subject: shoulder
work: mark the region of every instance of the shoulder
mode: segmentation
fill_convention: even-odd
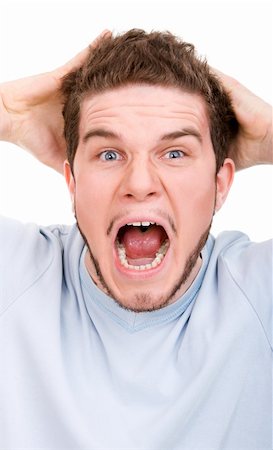
[[[272,328],[272,270],[273,266],[272,251],[272,240],[258,243],[251,241],[246,234],[238,232],[223,232],[215,240],[212,256],[216,260],[218,282],[226,285],[227,290],[230,283],[236,286],[257,316],[270,339]]]
[[[3,217],[0,217],[0,234],[1,258],[12,259],[25,258],[25,262],[34,255],[37,256],[43,254],[47,260],[50,258],[50,249],[55,246],[58,247],[62,247],[64,239],[69,232],[69,227],[61,226],[52,226],[44,227],[31,223],[24,224],[16,220]]]
[[[218,257],[219,261],[223,262],[231,274],[240,284],[244,284],[245,281],[250,281],[249,277],[255,274],[255,276],[252,281],[258,284],[261,283],[265,288],[264,283],[271,281],[272,275],[272,240],[257,243],[250,240],[248,236],[240,232],[223,232],[215,239],[214,250]]]
[[[71,232],[71,227],[65,226],[52,226],[44,227],[34,224],[24,224],[12,219],[0,217],[0,268],[0,310],[4,309],[19,295],[26,290],[42,276],[52,265],[54,261],[58,261],[58,265],[61,270],[63,253],[66,242]]]

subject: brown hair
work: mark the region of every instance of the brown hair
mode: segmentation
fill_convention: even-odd
[[[216,170],[218,171],[227,155],[230,144],[237,134],[238,126],[229,97],[216,77],[211,71],[205,60],[197,56],[193,45],[186,42],[168,32],[155,32],[147,33],[142,30],[134,29],[116,37],[110,36],[103,38],[95,48],[90,48],[89,56],[81,68],[70,73],[64,78],[62,85],[62,91],[65,101],[63,110],[64,122],[64,133],[67,145],[67,157],[72,169],[79,139],[79,125],[82,100],[89,94],[101,93],[107,90],[130,84],[138,84],[159,85],[165,87],[177,87],[187,92],[199,94],[204,100],[207,108],[210,125],[210,134],[216,158]]]

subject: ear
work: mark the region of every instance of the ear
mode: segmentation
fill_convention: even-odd
[[[64,175],[69,191],[72,204],[72,209],[74,213],[74,206],[75,188],[75,183],[74,176],[72,172],[71,167],[68,161],[66,160],[65,160],[63,169],[64,173]]]
[[[229,158],[226,158],[222,166],[218,172],[216,176],[216,192],[215,211],[217,211],[221,208],[225,201],[234,178],[235,166],[233,160]]]

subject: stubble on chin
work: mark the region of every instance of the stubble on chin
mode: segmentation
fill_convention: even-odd
[[[211,227],[211,223],[209,226],[201,236],[197,244],[187,259],[183,271],[171,288],[168,293],[159,297],[154,295],[149,291],[138,292],[132,295],[131,299],[119,297],[115,295],[107,284],[104,278],[98,261],[92,252],[87,240],[77,221],[78,228],[87,246],[88,250],[85,263],[88,271],[93,281],[97,287],[110,297],[122,308],[136,313],[145,312],[149,312],[161,309],[176,301],[189,287],[192,283],[197,275],[201,266],[201,252],[207,240]]]

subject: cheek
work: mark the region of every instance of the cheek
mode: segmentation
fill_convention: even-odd
[[[102,179],[95,176],[85,176],[81,175],[76,179],[75,200],[75,208],[78,222],[81,229],[85,236],[91,243],[93,235],[96,235],[96,239],[94,243],[101,241],[101,237],[107,228],[109,219],[108,218],[112,202],[112,195],[113,189],[106,183],[102,183]]]
[[[198,185],[193,195],[194,201],[201,211],[203,211],[205,215],[206,213],[211,214],[211,210],[214,209],[215,200],[216,188],[216,184],[214,179],[210,179],[206,182]]]
[[[83,177],[84,176],[80,176],[76,178],[75,195],[75,206],[77,217],[79,223],[83,228],[83,224],[90,221],[94,216],[93,212],[95,207],[95,205],[98,201],[98,194],[97,190],[92,182],[92,179]]]
[[[177,214],[179,218],[179,227],[181,231],[181,236],[183,243],[183,248],[188,246],[190,250],[200,237],[209,227],[211,223],[214,211],[215,201],[215,192],[216,186],[214,176],[206,177],[189,177],[186,183],[180,184],[180,194],[176,196],[179,201],[176,200]]]
[[[176,192],[176,199],[180,199],[179,204],[180,208],[188,211],[197,212],[197,210],[206,214],[206,212],[211,213],[211,209],[213,209],[215,200],[216,185],[214,176],[204,176],[204,173],[199,176],[195,173],[190,174],[184,177],[177,181],[175,191],[172,187],[173,192]]]
[[[91,213],[90,208],[98,210],[97,209],[101,207],[105,200],[107,189],[105,189],[105,184],[103,180],[91,171],[84,170],[79,173],[76,179],[76,199],[77,203],[81,208],[86,210],[86,213],[90,212]]]

